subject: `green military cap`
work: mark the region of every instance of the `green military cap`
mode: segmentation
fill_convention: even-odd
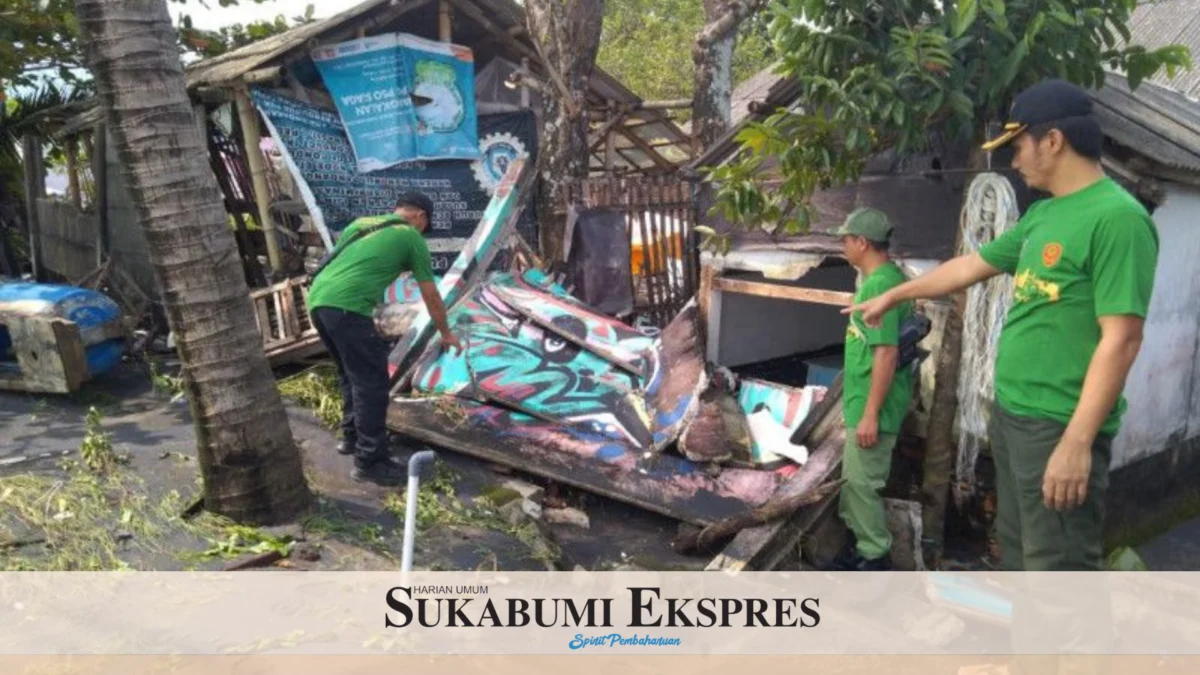
[[[860,236],[875,242],[887,242],[892,230],[892,226],[886,214],[879,210],[868,207],[861,207],[851,212],[846,218],[843,224],[835,233],[839,236]]]

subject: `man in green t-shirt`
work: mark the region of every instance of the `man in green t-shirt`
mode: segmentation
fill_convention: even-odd
[[[434,281],[430,255],[423,236],[433,210],[432,202],[424,194],[412,193],[400,197],[392,214],[360,218],[348,225],[335,245],[332,260],[316,274],[309,291],[308,307],[313,324],[337,367],[343,403],[342,439],[337,452],[354,455],[353,479],[395,486],[405,479],[405,467],[390,456],[387,440],[386,421],[389,388],[388,367],[389,344],[376,331],[373,316],[376,305],[383,300],[386,288],[404,272],[411,272],[435,326],[440,330],[443,345],[461,350],[461,345],[448,326],[445,308]]]
[[[855,552],[849,559],[837,561],[839,567],[856,570],[877,571],[890,569],[891,538],[881,492],[889,475],[893,450],[912,397],[912,369],[898,369],[900,326],[912,312],[912,302],[903,302],[885,312],[877,325],[867,325],[858,314],[851,314],[846,333],[843,378],[843,410],[847,429],[841,475],[846,481],[840,492],[839,515],[855,537]],[[887,254],[892,227],[885,213],[871,208],[861,208],[850,213],[837,233],[842,237],[845,258],[859,271],[861,280],[853,301],[857,304],[875,298],[908,280]]]
[[[1078,87],[1056,79],[1032,86],[1017,97],[1003,135],[983,146],[988,151],[1011,142],[1015,147],[1013,166],[1031,188],[1049,193],[1051,197],[1034,203],[1012,229],[973,253],[950,260],[931,272],[845,311],[861,312],[868,323],[877,322],[896,302],[946,295],[1005,272],[1014,276],[1013,301],[1000,337],[995,370],[995,404],[988,434],[996,467],[998,501],[996,531],[1005,570],[1101,570],[1104,503],[1112,441],[1127,405],[1120,392],[1141,344],[1144,319],[1149,309],[1159,245],[1155,226],[1143,206],[1103,172],[1100,161],[1103,137],[1087,95]]]

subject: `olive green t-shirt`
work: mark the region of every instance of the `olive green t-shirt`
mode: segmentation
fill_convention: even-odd
[[[995,366],[995,394],[997,403],[1010,413],[1068,423],[1076,410],[1089,364],[1102,335],[1097,317],[1108,315],[1146,316],[1151,297],[1159,244],[1155,224],[1139,202],[1110,178],[1106,177],[1075,193],[1036,202],[1010,231],[980,248],[979,253],[987,263],[1014,276],[1013,298],[1000,338]],[[1101,434],[1116,435],[1127,404],[1122,395],[1101,427]]]
[[[331,307],[371,317],[378,302],[382,302],[386,288],[404,272],[411,272],[415,281],[422,282],[433,280],[432,265],[427,245],[421,233],[395,214],[358,218],[345,228],[334,250],[350,244],[331,261],[312,283],[308,297],[308,307],[310,311],[319,307]],[[382,223],[389,225],[350,242],[349,237],[360,228],[369,227]]]
[[[877,328],[867,326],[858,311],[851,316],[846,332],[843,380],[843,410],[847,427],[853,429],[861,422],[871,387],[871,376],[874,359],[874,348],[878,346],[899,346],[900,325],[913,313],[912,303],[906,301],[886,312]],[[901,368],[896,371],[884,401],[878,413],[879,433],[898,434],[908,410],[912,395],[912,368]],[[855,304],[869,300],[907,281],[907,277],[894,262],[886,262],[863,279],[854,299]]]

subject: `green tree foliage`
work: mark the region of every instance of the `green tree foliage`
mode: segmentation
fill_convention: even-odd
[[[87,78],[81,45],[78,41],[78,25],[75,15],[74,0],[0,0],[0,100],[11,89],[41,86],[54,81],[76,84]],[[309,4],[304,15],[286,19],[281,14],[273,20],[231,25],[216,31],[196,29],[189,14],[181,15],[178,27],[181,50],[193,56],[210,57],[284,31],[296,25],[313,21],[313,6]],[[236,6],[239,0],[219,0],[220,7]],[[240,0],[260,4],[272,0]],[[209,0],[190,0],[206,6]],[[189,0],[170,0],[175,3],[187,4]]]
[[[76,79],[75,70],[82,67],[82,59],[76,44],[78,25],[75,19],[73,0],[0,0],[0,93],[13,85],[32,86],[41,74],[53,74],[70,83]]]
[[[1124,71],[1133,87],[1163,67],[1169,74],[1191,65],[1188,49],[1177,45],[1151,51],[1131,44],[1127,26],[1136,0],[898,0],[882,3],[869,0],[777,0],[770,8],[770,34],[777,52],[782,55],[782,71],[800,82],[802,110],[781,111],[741,132],[742,153],[732,162],[709,173],[718,186],[715,207],[727,221],[743,226],[793,234],[808,231],[808,200],[813,191],[857,179],[868,156],[891,147],[901,153],[926,149],[933,128],[953,139],[977,141],[985,134],[984,123],[1002,118],[1016,92],[1043,78],[1060,77],[1092,89],[1103,84],[1105,68]],[[763,189],[764,166],[776,160],[782,184]],[[728,242],[708,231],[707,245],[728,246]]]
[[[618,79],[645,100],[677,99],[691,99],[693,89],[692,46],[704,23],[704,10],[700,0],[606,0],[602,39],[597,65]],[[744,23],[739,32],[734,55],[734,83],[742,81],[771,64],[775,56],[764,19],[752,19]]]

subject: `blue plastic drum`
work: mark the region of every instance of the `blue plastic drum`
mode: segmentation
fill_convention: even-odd
[[[0,283],[0,326],[8,316],[46,316],[64,319],[75,323],[79,328],[86,355],[90,378],[111,370],[120,361],[123,351],[123,340],[119,338],[105,339],[105,329],[110,325],[121,321],[121,310],[115,302],[101,292],[67,285],[21,283]],[[0,363],[12,358],[12,340],[7,330],[0,327]]]

